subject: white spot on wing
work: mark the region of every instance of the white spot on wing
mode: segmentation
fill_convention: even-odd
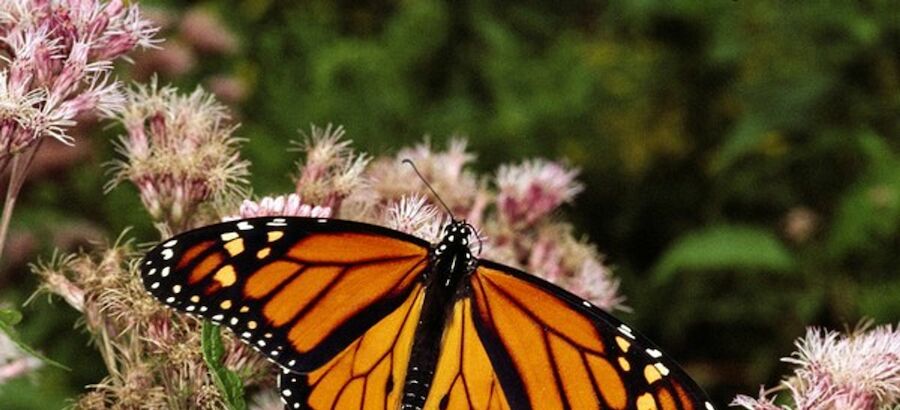
[[[173,239],[163,244],[163,247],[169,248],[174,246],[177,242],[177,240]]]
[[[239,230],[250,230],[254,229],[253,225],[252,225],[246,221],[241,221],[236,225]]]
[[[167,266],[162,269],[161,274],[162,277],[166,277],[169,275],[170,271],[170,267]]]
[[[658,358],[662,356],[662,354],[659,350],[655,349],[646,349],[647,354],[654,358]]]
[[[669,369],[661,363],[655,363],[655,366],[663,376],[665,376],[669,374]]]
[[[168,260],[172,258],[174,256],[174,252],[172,249],[166,248],[161,252],[162,257],[164,260]]]
[[[623,334],[632,339],[636,339],[632,332],[631,328],[626,325],[622,324],[618,327],[619,332]]]
[[[238,233],[234,232],[228,232],[221,234],[220,237],[223,241],[230,241],[234,239],[236,239],[240,236]]]
[[[705,401],[705,406],[707,410],[715,410],[715,409],[711,403],[707,401],[706,403]]]

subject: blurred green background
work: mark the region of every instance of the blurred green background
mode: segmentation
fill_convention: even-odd
[[[215,2],[147,2],[164,28],[162,50],[141,54],[120,75],[145,80],[151,71],[186,89],[206,84],[231,104],[242,126],[237,135],[249,139],[243,152],[251,162],[256,193],[289,192],[296,154],[285,150],[309,124],[343,124],[358,149],[377,154],[393,152],[429,134],[436,146],[455,134],[468,137],[480,171],[489,172],[499,164],[535,156],[563,158],[581,169],[586,189],[566,211],[581,232],[597,244],[620,279],[632,313],[619,313],[683,364],[721,407],[738,393],[755,394],[760,384],[774,385],[789,368],[777,360],[793,351],[792,341],[809,325],[843,329],[869,317],[882,324],[900,321],[900,7],[893,0],[796,2],[774,1],[717,1],[486,2],[385,1],[362,4],[355,2],[246,0]],[[131,186],[121,186],[108,195],[100,195],[106,178],[97,165],[114,157],[110,139],[120,131],[95,126],[72,148],[49,146],[23,193],[4,260],[0,300],[20,305],[38,286],[26,265],[60,247],[71,251],[101,237],[113,238],[128,226],[139,242],[157,239]],[[66,372],[50,368],[0,387],[0,408],[54,409],[104,375],[101,363],[81,331],[73,328],[78,316],[62,302],[39,297],[26,307],[21,331],[31,344],[75,370]]]

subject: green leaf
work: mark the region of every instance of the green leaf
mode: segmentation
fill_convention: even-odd
[[[900,223],[900,160],[893,155],[892,148],[885,139],[871,132],[864,132],[857,137],[867,168],[865,172],[853,186],[840,198],[828,236],[828,254],[836,259],[844,258],[852,254],[866,255],[870,252],[876,252],[892,240]]]
[[[654,270],[654,274],[657,280],[663,282],[671,280],[678,271],[705,271],[731,269],[735,270],[772,271],[788,271],[794,266],[794,260],[790,253],[772,233],[757,227],[734,225],[719,225],[686,234],[677,240],[664,254]]]
[[[50,359],[30,347],[22,341],[18,333],[13,326],[21,322],[22,318],[21,312],[11,309],[0,309],[0,332],[3,332],[19,349],[49,365],[68,371],[72,370],[64,365]]]
[[[14,326],[21,322],[22,318],[21,312],[11,309],[0,309],[0,323],[10,326]]]
[[[209,368],[214,381],[216,385],[219,389],[230,410],[245,410],[247,409],[242,382],[236,373],[226,368],[223,363],[224,349],[220,334],[220,327],[208,321],[204,321],[202,327],[202,332],[201,336],[203,357]]]

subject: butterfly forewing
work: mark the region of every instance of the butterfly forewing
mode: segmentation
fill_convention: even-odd
[[[142,265],[142,280],[152,295],[170,306],[225,325],[247,342],[277,363],[294,371],[312,371],[330,361],[375,324],[393,312],[407,301],[427,265],[428,244],[408,235],[374,226],[344,221],[306,218],[257,218],[214,225],[185,233],[165,242],[148,253]]]
[[[508,398],[515,408],[566,409],[592,409],[603,408],[649,410],[707,410],[713,408],[699,388],[672,360],[666,357],[650,342],[619,321],[581,299],[549,283],[509,267],[483,260],[471,278],[473,307],[472,319]]]
[[[307,374],[283,373],[280,377],[280,388],[287,408],[383,410],[399,408],[402,398],[401,394],[414,333],[418,322],[424,295],[421,285],[416,285],[414,290],[402,305],[385,317],[333,359],[318,369]]]

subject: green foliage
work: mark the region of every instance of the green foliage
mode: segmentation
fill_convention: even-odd
[[[16,325],[22,321],[22,313],[13,309],[0,309],[0,332],[4,333],[16,346],[24,352],[34,357],[39,359],[45,363],[67,371],[72,370],[61,364],[46,357],[29,346],[24,342],[14,327]]]
[[[204,321],[202,327],[201,341],[202,345],[203,357],[209,368],[211,375],[223,398],[227,405],[229,410],[247,410],[247,405],[244,396],[243,384],[239,376],[234,372],[226,368],[223,363],[225,350],[221,338],[219,326],[213,324],[208,321]]]
[[[683,235],[662,255],[658,264],[654,270],[657,280],[664,282],[671,281],[678,271],[704,271],[737,269],[750,271],[757,270],[779,271],[783,272],[792,269],[794,262],[791,254],[771,232],[761,228],[744,226],[720,225],[706,228],[698,232],[690,232]]]

